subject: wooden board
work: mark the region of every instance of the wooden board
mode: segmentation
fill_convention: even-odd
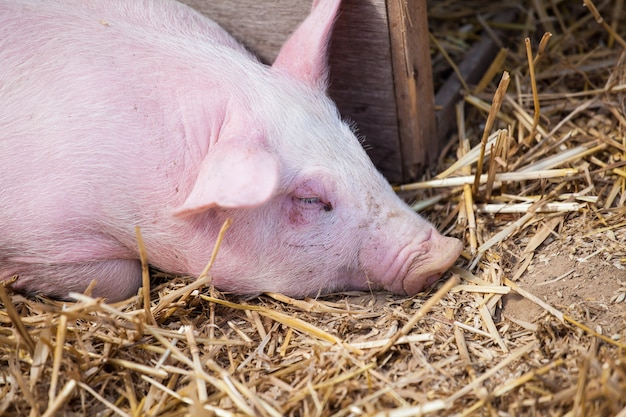
[[[426,0],[388,0],[389,31],[391,38],[392,63],[394,72],[396,109],[399,129],[400,147],[402,162],[402,177],[404,182],[416,179],[426,168],[434,166],[444,142],[438,141],[435,117],[434,94],[429,45],[427,10]]]

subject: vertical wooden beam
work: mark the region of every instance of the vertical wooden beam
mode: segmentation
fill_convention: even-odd
[[[391,55],[393,68],[399,131],[401,147],[403,178],[405,182],[414,179],[426,168],[435,164],[441,146],[437,140],[434,104],[434,93],[430,55],[426,0],[388,0],[387,8],[391,45]]]

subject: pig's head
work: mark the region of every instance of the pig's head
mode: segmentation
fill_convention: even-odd
[[[312,12],[283,47],[275,63],[245,101],[234,107],[246,109],[231,113],[201,166],[198,177],[186,201],[176,212],[184,218],[209,218],[216,222],[232,217],[233,225],[226,235],[212,273],[215,285],[224,290],[245,293],[272,291],[301,296],[345,289],[386,289],[395,293],[414,294],[431,284],[455,261],[461,250],[461,243],[456,239],[444,237],[400,200],[375,168],[352,131],[341,119],[335,106],[326,95],[326,50],[331,29],[339,4],[339,0],[319,0],[314,3]]]

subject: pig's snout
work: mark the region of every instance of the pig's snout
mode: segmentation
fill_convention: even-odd
[[[407,295],[413,295],[423,290],[436,282],[447,269],[453,265],[459,256],[463,248],[462,242],[457,239],[440,235],[436,232],[431,236],[429,252],[422,256],[416,256],[409,267],[407,273],[402,282],[402,288]]]
[[[452,266],[461,253],[463,245],[458,239],[443,236],[431,226],[427,225],[430,230],[417,236],[406,243],[402,244],[389,236],[375,238],[367,243],[362,249],[360,255],[360,261],[367,278],[369,288],[382,288],[398,294],[414,295],[436,282],[447,269]],[[359,287],[358,283],[355,287]]]

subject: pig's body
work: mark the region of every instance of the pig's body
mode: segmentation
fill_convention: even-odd
[[[434,280],[458,257],[460,242],[442,236],[405,206],[376,171],[324,92],[325,46],[338,3],[320,0],[309,18],[285,46],[273,68],[262,65],[214,23],[179,3],[168,1],[0,0],[0,280],[19,276],[13,288],[65,297],[69,291],[82,291],[95,278],[94,294],[114,301],[135,294],[141,282],[134,225],[140,226],[150,262],[159,269],[178,274],[198,275],[208,262],[220,226],[228,216],[234,220],[211,272],[218,288],[239,293],[279,292],[299,296],[340,289],[384,288],[401,293],[415,293]]]

